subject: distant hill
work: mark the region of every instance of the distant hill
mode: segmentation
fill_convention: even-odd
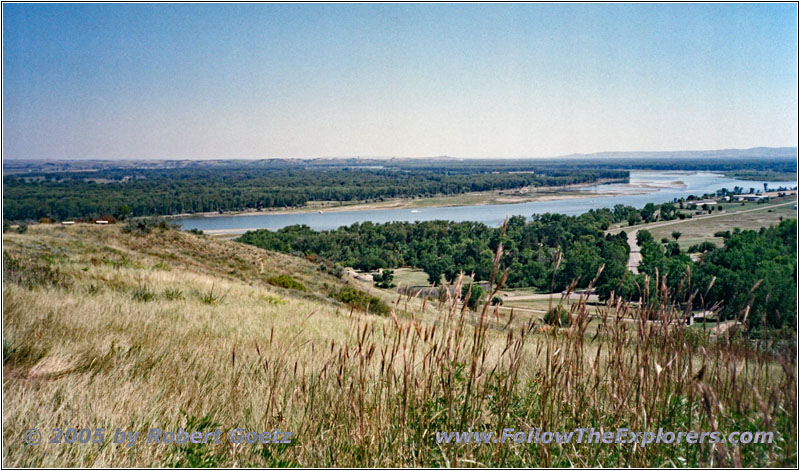
[[[647,160],[670,159],[757,159],[797,160],[798,147],[756,147],[748,149],[735,149],[680,151],[617,151],[582,154],[573,154],[551,157],[494,158],[490,157],[468,158],[449,156],[435,156],[418,158],[383,156],[330,158],[332,157],[241,159],[232,158],[228,159],[197,160],[187,159],[59,159],[3,159],[3,169],[6,174],[13,174],[33,172],[79,172],[118,169],[145,170],[185,168],[224,168],[246,166],[266,166],[289,167],[308,165],[316,166],[359,165],[374,163],[381,165],[397,165],[410,164],[414,167],[421,162],[454,164],[493,161],[525,161],[550,162],[557,161],[562,164],[570,160]]]
[[[723,158],[785,158],[796,159],[798,154],[797,147],[757,147],[748,149],[731,149],[684,151],[653,151],[603,152],[584,154],[573,154],[556,157],[558,159],[572,159],[576,158],[585,159],[657,159],[668,158],[672,159]]]

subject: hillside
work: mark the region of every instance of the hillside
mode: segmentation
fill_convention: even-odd
[[[17,441],[22,431],[35,423],[41,431],[72,425],[107,427],[186,425],[183,411],[201,412],[200,417],[229,404],[235,388],[246,388],[250,380],[234,381],[229,372],[234,356],[245,359],[256,343],[276,342],[288,349],[291,343],[312,339],[325,345],[348,338],[351,309],[327,297],[328,287],[345,286],[343,281],[319,270],[317,265],[297,257],[271,253],[247,245],[169,230],[140,235],[122,233],[119,226],[76,225],[72,226],[34,225],[24,234],[4,233],[3,342],[5,384],[4,464],[21,466],[127,464],[125,455],[104,450],[52,446],[47,455],[34,453]],[[163,463],[165,449],[143,446],[135,464]],[[305,287],[306,291],[271,286],[267,280],[286,274]]]
[[[33,225],[24,233],[4,233],[3,282],[3,465],[18,467],[226,466],[241,467],[533,466],[786,466],[797,460],[795,363],[791,354],[768,353],[764,345],[737,336],[735,327],[718,335],[672,322],[678,315],[667,298],[637,310],[614,298],[595,310],[592,329],[585,297],[571,303],[562,329],[543,325],[540,320],[493,308],[473,312],[455,299],[448,303],[398,297],[390,292],[371,292],[398,309],[387,315],[366,314],[333,300],[330,294],[357,285],[330,275],[312,261],[200,235],[157,229],[147,234],[123,233],[120,226],[77,226]],[[507,427],[526,432],[531,426],[558,432],[584,427],[641,431],[775,431],[773,444],[728,445],[652,444],[646,446],[507,444],[461,445],[436,442],[437,433],[474,430],[498,433]],[[177,444],[145,443],[152,428],[175,432],[223,432],[220,443]],[[228,433],[237,428],[255,432],[293,432],[290,444],[230,443]],[[48,443],[56,430],[107,430],[103,443]],[[37,446],[25,445],[21,437],[30,427],[40,430],[46,441]],[[116,429],[142,435],[133,446],[112,442]]]

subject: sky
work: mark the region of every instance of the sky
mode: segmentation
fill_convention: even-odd
[[[3,4],[3,9],[2,144],[3,158],[128,159],[294,158],[372,156],[540,157],[608,151],[654,151],[796,146],[798,133],[797,4],[85,4]]]

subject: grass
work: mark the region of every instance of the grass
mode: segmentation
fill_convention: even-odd
[[[737,211],[732,211],[727,215],[706,219],[697,219],[685,220],[679,224],[667,225],[652,228],[651,233],[657,241],[666,236],[671,239],[671,233],[676,230],[682,233],[678,241],[683,251],[690,246],[708,240],[721,247],[724,239],[714,236],[715,232],[730,230],[737,228],[755,230],[777,224],[783,219],[797,217],[797,211],[793,209],[791,204],[773,207],[773,203],[749,206],[748,209],[756,209],[758,210],[741,214]]]
[[[797,212],[792,210],[792,204],[784,204],[786,203],[797,203],[797,196],[790,196],[781,198],[773,198],[769,203],[741,202],[724,202],[714,205],[714,212],[710,215],[704,212],[702,215],[696,215],[694,211],[686,209],[681,212],[688,214],[693,214],[691,219],[667,221],[658,221],[647,224],[640,224],[633,226],[629,226],[627,222],[622,222],[614,224],[607,232],[613,234],[623,231],[629,232],[636,229],[646,229],[651,231],[655,229],[653,226],[657,226],[668,222],[669,233],[673,230],[681,230],[682,224],[695,223],[703,223],[707,222],[716,224],[716,220],[729,216],[733,216],[744,211],[757,210],[753,212],[758,212],[763,210],[767,213],[770,208],[775,212],[782,213],[786,217],[793,217],[788,215],[792,214],[796,217]],[[721,204],[723,207],[723,212],[718,212],[716,208]],[[762,227],[758,225],[755,229]],[[779,214],[773,219],[776,220]]]
[[[272,254],[239,244],[170,231],[139,235],[80,225],[65,229],[32,225],[27,234],[4,234],[5,259],[38,259],[41,251],[63,251],[42,274],[57,270],[58,277],[30,275],[21,263],[4,268],[3,303],[4,404],[3,465],[16,467],[291,466],[327,467],[446,466],[551,466],[690,467],[713,466],[794,466],[797,459],[796,352],[773,352],[766,340],[750,341],[734,328],[719,337],[672,322],[678,315],[663,292],[646,294],[660,299],[662,308],[639,311],[613,299],[597,309],[598,319],[591,320],[586,302],[570,301],[570,328],[545,327],[538,318],[513,315],[489,306],[472,313],[459,299],[396,301],[386,318],[347,308],[321,293],[348,286],[303,259]],[[774,445],[530,445],[497,444],[480,446],[436,445],[436,431],[524,429],[533,426],[557,432],[582,427],[642,430],[709,431],[764,430],[777,432]],[[259,432],[278,429],[295,433],[291,445],[149,445],[68,446],[45,443],[37,447],[23,446],[20,436],[30,426],[44,431],[66,426],[119,428],[145,433],[151,427],[200,431],[240,427]],[[283,273],[309,287],[308,293],[274,287],[266,281]],[[166,289],[190,293],[227,293],[219,302],[210,304],[193,295],[169,299]],[[145,303],[134,300],[130,293],[142,285],[159,294]],[[125,268],[90,261],[124,254],[131,263]],[[152,268],[161,261],[172,267],[169,271]]]
[[[408,268],[399,268],[394,270],[394,281],[397,286],[429,286],[428,276],[422,269]]]

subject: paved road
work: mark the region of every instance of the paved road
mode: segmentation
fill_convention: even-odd
[[[636,242],[636,235],[639,230],[644,229],[648,230],[655,228],[674,224],[678,224],[700,220],[705,220],[718,217],[723,217],[738,214],[757,211],[762,211],[766,209],[793,204],[797,204],[796,200],[772,205],[766,205],[759,207],[740,211],[730,212],[726,212],[689,219],[665,221],[657,223],[653,223],[637,228],[629,233],[627,242],[630,248],[630,254],[628,262],[628,269],[635,274],[638,274],[638,267],[642,259],[639,247]]]

